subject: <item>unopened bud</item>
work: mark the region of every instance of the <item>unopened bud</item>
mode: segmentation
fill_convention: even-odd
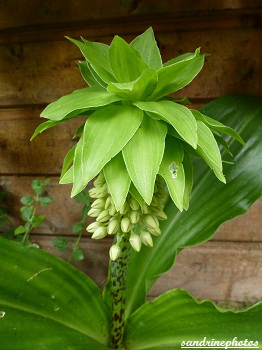
[[[91,217],[96,217],[94,218],[98,217],[101,212],[101,209],[92,208],[88,211],[87,215]]]
[[[157,200],[156,196],[153,196],[152,200],[150,205],[153,206],[158,207],[159,203],[158,198]]]
[[[105,195],[106,197],[107,191],[106,189],[98,188],[93,188],[89,190],[89,196],[92,198],[103,198]]]
[[[142,209],[142,213],[144,214],[148,214],[149,212],[149,207],[144,201],[141,208]]]
[[[160,236],[161,235],[161,231],[159,227],[158,226],[154,228],[151,228],[147,227],[147,230],[152,234],[156,236]]]
[[[130,208],[128,203],[126,201],[120,209],[119,213],[122,215],[126,214],[127,212]]]
[[[131,197],[129,201],[129,206],[130,204],[131,209],[135,210],[139,210],[140,206],[138,202],[135,198]]]
[[[104,238],[107,234],[107,228],[103,226],[100,227],[95,231],[91,237],[93,239],[100,239]]]
[[[129,240],[129,241],[131,245],[135,251],[139,252],[141,248],[141,241],[139,236],[132,231],[131,230],[131,234]]]
[[[129,217],[132,224],[134,224],[138,223],[138,222],[140,218],[140,214],[138,210],[130,210],[129,213]]]
[[[113,245],[112,245],[109,251],[109,255],[111,260],[114,261],[119,257],[121,253],[121,249],[117,243]]]
[[[143,220],[147,227],[150,228],[154,228],[159,226],[159,224],[158,220],[155,216],[151,215],[144,215]]]
[[[145,231],[142,231],[140,237],[141,240],[144,245],[151,247],[153,247],[153,241],[151,236],[149,232]]]
[[[103,185],[105,182],[105,178],[103,172],[100,172],[100,173],[95,181],[93,182],[95,187]]]
[[[99,198],[95,200],[91,205],[92,208],[99,209],[104,209],[105,204],[105,200],[103,198]]]
[[[105,222],[109,220],[110,218],[110,217],[109,213],[107,209],[106,209],[102,211],[99,215],[96,220],[99,222]]]
[[[91,233],[95,232],[96,230],[97,229],[102,225],[96,221],[87,226],[86,230]]]
[[[115,215],[117,211],[115,206],[112,200],[111,204],[108,209],[110,215],[113,216]]]
[[[121,228],[122,232],[129,232],[131,229],[131,222],[129,218],[130,217],[124,217],[121,221]]]
[[[115,219],[114,219],[110,221],[107,227],[108,234],[110,235],[114,234],[119,230],[120,226],[119,220]]]
[[[158,212],[154,212],[154,216],[159,220],[166,220],[167,218],[166,213],[165,215],[164,211],[156,211]]]
[[[105,209],[108,209],[111,204],[112,199],[110,195],[109,197],[107,197],[105,204]]]

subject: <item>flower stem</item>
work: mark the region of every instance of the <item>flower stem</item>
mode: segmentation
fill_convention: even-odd
[[[125,300],[126,280],[128,269],[130,252],[131,248],[127,235],[124,235],[121,241],[121,254],[117,260],[111,262],[111,287],[112,309],[112,318],[111,341],[111,345],[113,349],[123,349],[124,323],[125,319],[124,315],[125,305]]]

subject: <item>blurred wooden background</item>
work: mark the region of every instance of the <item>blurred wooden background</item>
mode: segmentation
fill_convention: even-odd
[[[65,258],[66,254],[57,253],[50,242],[56,235],[66,235],[72,243],[76,238],[71,235],[71,225],[80,218],[81,206],[70,198],[70,186],[58,186],[58,180],[64,156],[74,143],[72,137],[79,121],[75,120],[65,125],[58,126],[39,136],[30,144],[29,140],[35,128],[43,121],[38,116],[47,104],[68,93],[85,86],[75,62],[82,57],[78,49],[63,37],[68,36],[76,38],[83,36],[92,41],[110,43],[114,35],[118,34],[129,41],[149,27],[153,27],[163,58],[167,60],[185,52],[193,52],[197,47],[201,47],[201,51],[210,53],[203,70],[191,84],[179,92],[180,96],[187,96],[196,108],[220,96],[231,93],[245,93],[261,95],[262,85],[262,0],[178,0],[174,1],[132,0],[83,1],[77,0],[52,1],[48,0],[1,0],[0,10],[0,186],[7,194],[7,200],[14,222],[19,223],[19,197],[31,193],[31,181],[36,178],[51,178],[47,190],[53,198],[53,204],[41,210],[47,217],[46,223],[34,233],[31,240],[39,242],[40,246]],[[262,299],[262,245],[261,212],[262,202],[260,199],[247,214],[223,225],[211,241],[201,246],[184,250],[178,257],[176,266],[158,281],[149,295],[154,296],[173,287],[187,288],[195,297],[212,299],[218,301],[254,302]],[[106,282],[109,240],[94,242],[86,235],[81,243],[86,253],[85,261],[75,264],[96,280],[99,286]]]

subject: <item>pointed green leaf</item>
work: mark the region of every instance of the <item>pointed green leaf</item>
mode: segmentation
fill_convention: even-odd
[[[119,98],[103,89],[104,88],[90,87],[74,91],[73,93],[64,96],[48,105],[41,114],[42,117],[50,119],[54,121],[58,121],[63,119],[72,113],[76,116],[82,112],[85,111],[110,104],[119,100]]]
[[[195,110],[191,110],[192,113],[196,119],[197,120],[201,121],[206,124],[209,128],[214,129],[225,134],[230,136],[234,138],[238,141],[243,145],[245,146],[245,143],[238,133],[233,129],[229,127],[228,127],[221,123],[211,118],[206,116],[199,111]]]
[[[185,177],[185,188],[183,202],[183,206],[185,210],[188,210],[190,201],[191,193],[193,185],[193,168],[191,158],[186,152],[184,152],[183,167],[184,167]]]
[[[180,62],[188,60],[194,58],[195,53],[186,53],[181,55],[180,55],[166,62],[165,62],[163,66],[166,67],[174,64]]]
[[[76,145],[74,145],[68,152],[65,157],[63,163],[63,165],[61,173],[61,178],[62,178],[69,168],[73,161],[76,147]]]
[[[148,69],[147,65],[142,59],[137,51],[124,40],[118,36],[115,36],[110,46],[109,51],[109,61],[115,76],[118,82],[123,83],[130,82],[136,80],[142,74],[144,70]]]
[[[104,166],[104,173],[109,190],[115,205],[118,212],[126,200],[131,181],[130,177],[127,171],[123,158],[121,151]]]
[[[135,198],[140,205],[142,208],[142,206],[144,202],[143,198],[142,197],[132,182],[131,183],[129,191],[131,195]]]
[[[90,64],[100,78],[106,83],[108,83],[116,80],[113,73],[108,60],[108,54],[109,46],[102,43],[95,42],[91,42],[85,39],[84,38],[84,43],[74,39],[67,37],[65,37],[77,46],[80,50],[86,59]]]
[[[68,184],[73,183],[73,166],[72,166],[64,173],[66,174],[62,174],[64,175],[60,177],[59,184]]]
[[[155,39],[154,34],[154,33],[151,26],[143,33],[139,36],[134,39],[131,43],[131,46],[137,50],[140,54],[143,60],[147,63],[148,67],[153,69],[158,70],[162,68],[162,59]]]
[[[205,341],[219,341],[222,343],[212,348],[249,348],[243,345],[246,339],[253,342],[253,347],[259,348],[262,338],[261,326],[262,322],[262,302],[246,310],[240,311],[231,311],[223,309],[219,309],[210,301],[206,301],[200,302],[194,299],[187,291],[175,289],[144,305],[127,320],[125,335],[125,348],[132,350],[156,350],[190,348],[209,348],[208,343],[204,344]],[[241,343],[233,344],[233,340]],[[194,341],[200,344],[193,343]]]
[[[197,151],[209,166],[212,169],[219,180],[225,183],[226,181],[222,171],[222,164],[221,155],[216,141],[212,133],[208,127],[202,122],[201,121],[197,121],[198,129],[198,144]]]
[[[207,171],[201,160],[196,159],[194,163],[194,184],[188,211],[179,212],[170,198],[164,208],[168,219],[160,223],[162,235],[154,239],[154,249],[141,248],[140,254],[131,254],[128,276],[126,300],[126,315],[130,314],[145,302],[147,292],[157,278],[152,276],[158,276],[164,273],[173,265],[176,254],[183,248],[203,243],[212,237],[222,223],[246,212],[251,206],[262,194],[262,164],[261,160],[262,148],[262,127],[261,123],[262,105],[262,98],[248,95],[229,95],[213,101],[201,109],[204,114],[236,129],[247,142],[247,146],[243,147],[236,140],[232,140],[231,147],[232,153],[237,156],[233,159],[235,165],[224,164],[224,170],[227,181],[226,185],[218,181],[211,171]]]
[[[99,87],[101,86],[94,77],[92,73],[90,68],[90,64],[86,61],[78,61],[78,66],[80,71],[83,78],[90,87]]]
[[[142,121],[143,116],[143,112],[135,107],[131,106],[120,106],[110,106],[93,113],[88,119],[85,126],[81,140],[76,147],[74,163],[73,165],[74,171],[74,184],[72,192],[72,196],[74,196],[82,190],[84,189],[88,182],[94,178],[102,169],[107,162],[122,150],[122,149],[135,133]]]
[[[25,247],[20,244],[1,238],[0,253],[2,261],[0,279],[0,311],[5,314],[0,319],[0,336],[2,348],[12,350],[45,348],[51,350],[67,348],[78,349],[108,349],[110,323],[108,311],[102,300],[100,290],[91,279],[64,261],[40,249],[32,247]]]
[[[155,70],[151,69],[146,69],[137,80],[127,83],[110,83],[108,86],[108,91],[117,95],[125,99],[135,101],[141,100],[145,100],[147,97],[151,95],[155,88],[157,83],[157,74]]]
[[[138,102],[134,103],[137,107],[143,110],[148,112],[157,114],[160,118],[166,121],[171,124],[181,137],[187,142],[195,149],[197,145],[197,124],[195,119],[190,110],[184,106],[178,104],[167,100],[155,102]]]
[[[185,60],[180,61],[170,65],[164,67],[158,71],[158,83],[156,88],[154,92],[147,100],[154,101],[159,99],[162,97],[179,90],[190,83],[203,67],[205,55],[200,55],[200,51],[201,50],[197,49],[193,57]]]
[[[58,125],[63,121],[48,121],[41,123],[36,129],[33,134],[31,138],[30,139],[31,142],[38,134],[43,132],[44,131],[54,126]]]
[[[183,209],[184,198],[185,184],[185,177],[184,170],[182,162],[184,155],[183,149],[179,141],[173,137],[167,136],[166,139],[165,150],[163,158],[159,169],[159,173],[164,179],[167,185],[169,193],[172,199],[180,211],[184,210]]]
[[[138,191],[147,203],[150,204],[153,196],[155,179],[164,153],[164,142],[167,131],[166,125],[150,118],[146,115],[144,115],[143,121],[135,134],[123,149],[124,160],[131,179]]]

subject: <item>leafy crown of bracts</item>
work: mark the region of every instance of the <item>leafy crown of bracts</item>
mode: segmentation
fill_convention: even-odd
[[[51,127],[78,116],[88,115],[87,121],[78,129],[79,142],[66,154],[59,183],[65,184],[73,183],[72,196],[76,195],[86,187],[89,182],[102,172],[113,204],[117,212],[124,206],[126,199],[130,193],[142,206],[144,202],[149,206],[152,202],[157,177],[163,179],[173,201],[179,210],[188,209],[193,180],[192,157],[200,157],[206,162],[220,181],[226,182],[223,172],[221,156],[218,143],[230,153],[227,142],[221,137],[221,133],[231,136],[244,144],[240,136],[231,128],[195,110],[190,110],[184,104],[190,103],[186,98],[178,99],[168,96],[189,84],[203,67],[205,55],[200,54],[199,48],[193,53],[187,53],[163,63],[163,62],[151,27],[129,44],[119,36],[115,36],[110,45],[97,42],[90,42],[82,37],[82,41],[67,38],[79,47],[86,60],[77,62],[82,75],[89,87],[77,90],[48,105],[40,116],[50,119],[38,127],[32,137]]]

